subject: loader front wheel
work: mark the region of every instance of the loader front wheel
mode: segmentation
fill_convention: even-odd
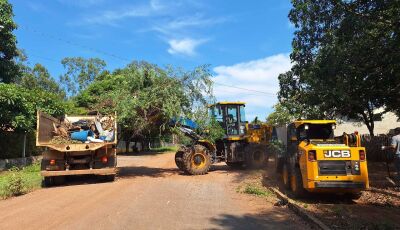
[[[305,190],[303,185],[302,176],[299,168],[296,168],[292,171],[295,171],[291,174],[290,179],[290,183],[291,191],[292,191],[295,198],[301,198],[305,196],[306,194],[306,190]]]
[[[283,165],[282,174],[282,180],[285,188],[288,189],[290,188],[290,174],[289,169],[287,164],[285,164]]]
[[[205,174],[209,171],[211,164],[211,158],[209,154],[208,153],[208,149],[205,147],[201,145],[195,145],[192,150],[193,151],[188,151],[183,154],[183,159],[184,167],[186,172],[192,175],[201,175]]]

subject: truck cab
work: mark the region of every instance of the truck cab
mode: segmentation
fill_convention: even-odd
[[[302,195],[306,192],[327,192],[345,194],[349,194],[356,198],[359,196],[361,191],[369,188],[366,154],[365,148],[361,146],[359,134],[348,134],[335,138],[334,131],[337,122],[333,120],[303,120],[293,122],[287,126],[287,146],[286,151],[281,160],[283,164],[282,171],[282,175],[285,186],[291,189],[295,195]]]

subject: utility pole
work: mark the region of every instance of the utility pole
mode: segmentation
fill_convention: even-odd
[[[26,139],[27,133],[28,132],[24,131],[23,143],[23,147],[22,156],[24,159],[26,156]]]

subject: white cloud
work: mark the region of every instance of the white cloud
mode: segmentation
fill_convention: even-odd
[[[271,108],[277,101],[277,94],[279,87],[278,75],[291,69],[291,62],[288,54],[278,54],[261,59],[244,62],[228,66],[218,66],[213,69],[215,73],[214,81],[215,81],[214,93],[218,101],[242,101],[246,102],[247,120],[252,120],[256,116],[263,120],[271,110]],[[238,87],[237,88],[229,87],[230,86]]]
[[[173,31],[188,28],[209,26],[222,23],[226,21],[227,21],[227,19],[222,17],[216,18],[209,18],[211,17],[206,18],[202,15],[201,14],[197,14],[193,16],[190,16],[180,17],[163,24],[161,27],[165,30]]]
[[[193,56],[196,54],[195,49],[200,45],[207,41],[208,40],[202,39],[197,39],[199,40],[188,38],[184,38],[186,39],[172,39],[168,41],[169,46],[170,46],[167,51],[171,54],[176,54],[188,56]]]
[[[115,23],[120,20],[127,19],[125,18],[142,17],[146,17],[151,15],[155,13],[155,12],[153,8],[148,6],[130,6],[132,7],[127,7],[122,9],[116,10],[114,10],[104,11],[94,16],[87,17],[82,20],[87,24],[97,24],[112,25],[116,25]]]

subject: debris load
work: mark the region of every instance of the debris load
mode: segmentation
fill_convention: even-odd
[[[53,144],[67,144],[90,143],[97,143],[110,142],[114,141],[114,134],[115,130],[114,123],[114,118],[110,116],[106,116],[102,117],[98,115],[93,119],[81,119],[77,121],[72,122],[66,117],[62,118],[60,124],[53,123],[54,130],[52,132],[53,137],[50,142]]]

